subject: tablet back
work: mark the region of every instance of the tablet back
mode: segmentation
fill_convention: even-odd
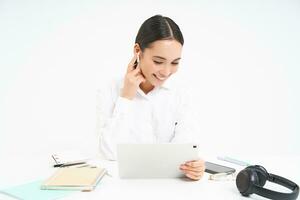
[[[199,158],[198,153],[198,146],[195,144],[176,144],[169,143],[165,144],[117,144],[117,157],[119,172],[119,176],[122,178],[172,178],[183,177],[183,173],[179,169],[180,165],[185,163],[186,161],[195,160]]]

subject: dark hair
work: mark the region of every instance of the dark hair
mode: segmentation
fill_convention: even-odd
[[[153,42],[157,41],[158,40],[170,40],[174,39],[183,45],[184,41],[183,36],[179,27],[173,20],[167,17],[165,17],[161,15],[155,15],[146,20],[141,26],[136,37],[135,42],[136,43],[138,43],[142,51],[146,48]]]

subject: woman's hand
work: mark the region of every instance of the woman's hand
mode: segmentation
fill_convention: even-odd
[[[200,180],[202,177],[204,173],[205,169],[205,162],[201,159],[198,160],[188,161],[180,166],[180,170],[189,178],[193,180]]]
[[[127,72],[125,76],[124,82],[124,86],[122,90],[121,95],[123,97],[131,100],[135,97],[137,90],[139,86],[142,82],[145,82],[145,78],[142,73],[140,68],[139,65],[135,68],[135,64],[134,64],[137,59],[137,55],[135,53],[135,55],[132,59],[128,65]]]

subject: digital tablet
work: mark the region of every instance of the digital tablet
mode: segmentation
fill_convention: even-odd
[[[199,149],[197,144],[176,144],[169,143],[165,144],[117,144],[117,158],[119,173],[120,178],[174,178],[183,177],[184,175],[180,169],[180,165],[185,163],[187,161],[195,160],[199,159],[198,150]]]

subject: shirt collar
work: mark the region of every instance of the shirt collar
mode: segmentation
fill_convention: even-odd
[[[154,90],[161,89],[172,90],[174,87],[174,81],[172,76],[168,78],[164,83],[164,84],[160,86],[153,89]],[[146,98],[148,98],[148,96],[142,91],[140,87],[139,87],[137,91],[140,95]],[[121,88],[125,87],[124,86],[124,79],[122,79],[121,84]]]

